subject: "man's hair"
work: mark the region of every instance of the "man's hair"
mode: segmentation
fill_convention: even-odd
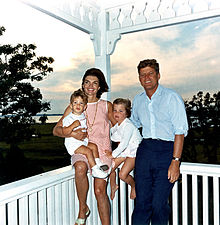
[[[153,68],[156,72],[157,75],[159,72],[159,63],[154,59],[145,59],[147,60],[140,61],[137,67],[138,71],[138,73],[140,73],[140,69],[147,67],[149,67]]]
[[[123,104],[125,107],[126,112],[128,119],[131,115],[131,101],[128,99],[118,98],[113,101],[113,105],[116,104],[116,105]]]
[[[73,102],[75,98],[80,97],[82,98],[84,103],[87,104],[88,102],[88,98],[86,94],[81,90],[83,89],[79,89],[75,91],[74,91],[71,96],[70,99],[70,103],[72,103]]]
[[[82,79],[82,88],[83,90],[83,85],[87,76],[94,76],[98,78],[99,82],[99,87],[100,87],[97,93],[97,96],[95,97],[100,98],[102,94],[102,93],[107,92],[108,92],[109,88],[106,81],[105,77],[103,73],[100,69],[95,68],[91,68],[87,70],[84,75]]]

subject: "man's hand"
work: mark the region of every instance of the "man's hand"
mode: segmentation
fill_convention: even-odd
[[[168,172],[168,178],[171,183],[173,183],[177,180],[178,180],[180,173],[180,162],[178,161],[172,160],[172,161],[169,167]]]

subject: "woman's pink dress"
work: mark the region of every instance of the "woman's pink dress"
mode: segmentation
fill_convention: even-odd
[[[98,146],[99,156],[102,162],[110,167],[112,163],[112,160],[107,158],[105,155],[104,150],[108,150],[112,151],[111,147],[110,134],[110,122],[108,118],[108,108],[107,101],[99,99],[98,102],[90,103],[87,104],[86,115],[88,115],[87,118],[87,125],[88,129],[87,129],[89,141],[97,145]],[[73,165],[78,161],[83,161],[87,163],[89,169],[90,168],[87,159],[84,155],[80,154],[73,154],[71,158],[72,165]],[[93,122],[94,119],[94,124],[93,124],[91,132],[89,128]],[[95,112],[96,112],[96,116],[95,117]]]

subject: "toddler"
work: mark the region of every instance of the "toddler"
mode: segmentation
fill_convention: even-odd
[[[70,155],[77,154],[81,154],[86,156],[87,157],[90,168],[91,168],[92,176],[98,178],[106,178],[109,174],[105,172],[100,168],[102,167],[106,169],[107,165],[102,165],[101,160],[100,162],[97,146],[93,143],[88,142],[88,138],[86,138],[82,141],[76,139],[72,137],[67,137],[69,138],[65,138],[65,142],[64,143],[67,150]],[[72,94],[70,100],[70,107],[72,111],[72,112],[63,119],[63,134],[66,135],[70,135],[73,130],[77,127],[78,128],[85,128],[85,133],[87,128],[86,121],[87,123],[86,118],[84,114],[84,110],[85,110],[87,105],[88,99],[84,92],[80,89],[79,89]]]

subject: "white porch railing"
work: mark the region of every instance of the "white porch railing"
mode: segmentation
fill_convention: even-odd
[[[5,185],[0,186],[0,225],[73,225],[78,212],[78,201],[75,190],[74,177],[74,171],[70,166],[62,168]],[[170,224],[179,225],[179,224],[186,225],[219,225],[220,218],[219,205],[219,195],[220,165],[215,165],[186,163],[182,163],[181,168],[181,178],[179,182],[175,184],[170,200],[172,204],[172,214]],[[120,187],[114,200],[111,205],[112,213],[112,225],[127,225],[131,224],[131,216],[133,209],[134,201],[129,199],[130,190],[127,190],[127,185],[123,182],[119,181]],[[88,204],[91,210],[91,214],[88,218],[87,225],[101,225],[98,215],[96,201],[93,190],[93,178],[89,176],[90,187],[88,197]]]

